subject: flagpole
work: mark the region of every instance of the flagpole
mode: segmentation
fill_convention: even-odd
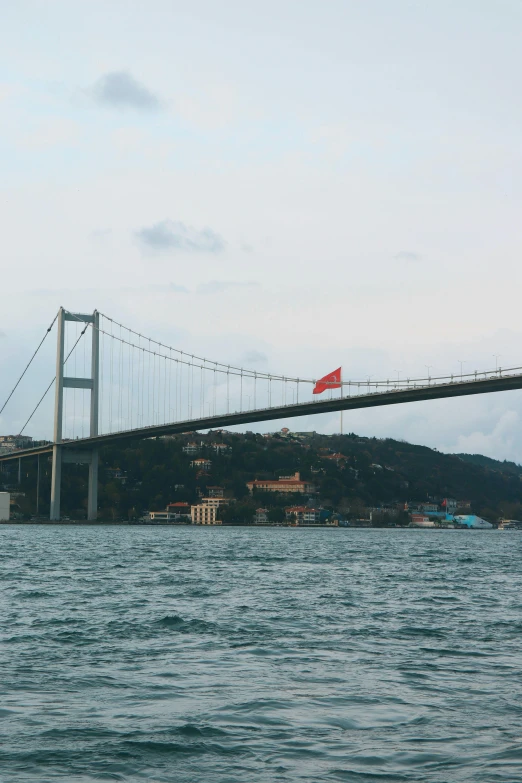
[[[343,434],[343,410],[341,407],[340,416],[340,431],[341,437]],[[340,389],[340,393],[341,399],[343,395],[342,378],[342,370],[341,368],[340,377],[340,381],[341,385]]]

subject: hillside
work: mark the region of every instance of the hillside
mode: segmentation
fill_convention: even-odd
[[[220,485],[227,497],[235,498],[243,513],[261,506],[269,508],[304,502],[330,509],[348,517],[364,515],[368,508],[399,508],[409,504],[448,497],[471,505],[472,511],[490,520],[502,516],[522,518],[522,468],[512,463],[500,462],[478,455],[448,455],[429,448],[391,439],[366,438],[353,434],[328,436],[315,433],[276,433],[271,436],[250,433],[242,434],[219,431],[207,434],[193,433],[108,447],[101,452],[100,489],[100,516],[105,519],[139,518],[146,510],[162,510],[171,502],[196,503],[209,492],[206,487]],[[274,493],[249,494],[246,482],[253,479],[276,479],[296,472],[315,485],[316,492],[308,498],[281,496]],[[66,465],[63,477],[63,514],[78,518],[85,515],[86,469],[82,466]],[[36,492],[36,460],[25,460],[22,480],[20,506],[26,515],[35,514]],[[47,511],[49,499],[50,463],[41,458],[40,510]],[[206,473],[190,465],[196,457],[211,460]],[[13,487],[16,473],[13,467],[11,474],[2,474],[5,485]]]
[[[522,476],[522,466],[506,460],[500,461],[478,454],[468,454],[463,453],[454,455],[459,457],[464,461],[481,466],[490,470],[506,473],[510,473],[518,476]]]

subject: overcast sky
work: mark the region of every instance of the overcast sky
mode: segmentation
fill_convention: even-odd
[[[317,377],[342,364],[345,378],[372,375],[442,373],[493,366],[522,365],[521,289],[522,105],[522,4],[517,0],[268,0],[259,3],[230,0],[109,0],[0,0],[0,187],[2,236],[0,334],[0,402],[60,305],[72,310],[99,310],[165,342],[227,362],[250,361],[263,370]],[[346,414],[345,427],[363,434],[396,437],[453,451],[469,451],[522,461],[522,391]],[[0,431],[15,431],[53,375],[51,352],[0,418]],[[288,422],[292,428],[338,431],[338,416]],[[50,424],[37,417],[29,434],[50,435]]]

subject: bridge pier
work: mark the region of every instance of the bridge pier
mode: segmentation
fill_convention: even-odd
[[[61,482],[62,466],[62,447],[58,445],[53,446],[52,463],[51,490],[50,513],[50,521],[59,521],[60,519]]]
[[[96,521],[98,514],[98,474],[99,456],[98,449],[93,449],[91,453],[91,459],[89,465],[88,492],[88,504],[87,519],[90,521]]]
[[[64,342],[65,310],[60,306],[58,317],[55,392],[55,408],[53,440],[54,440],[52,464],[51,488],[50,521],[60,521],[61,484],[62,464],[62,450],[60,444],[62,440],[63,414],[63,392],[64,370]]]
[[[91,374],[92,382],[90,416],[90,437],[98,436],[99,408],[99,314],[96,310],[93,315],[92,338],[91,361]],[[97,520],[98,510],[98,476],[99,452],[97,448],[93,448],[91,452],[91,458],[89,466],[88,493],[88,520],[93,521]]]

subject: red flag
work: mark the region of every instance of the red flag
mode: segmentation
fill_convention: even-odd
[[[341,366],[338,369],[330,373],[317,381],[315,386],[313,390],[313,394],[319,394],[328,389],[334,389],[341,388]]]

